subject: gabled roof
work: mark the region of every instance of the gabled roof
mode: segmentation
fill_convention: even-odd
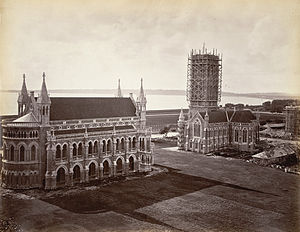
[[[251,123],[251,121],[256,119],[255,115],[249,110],[242,110],[238,111],[235,111],[233,114],[232,119],[231,117],[231,122],[247,123]]]
[[[96,98],[87,97],[89,98],[71,97],[51,97],[50,120],[56,120],[87,119],[98,118],[121,117],[132,117],[136,116],[136,109],[131,99],[129,98],[118,98],[106,97]]]
[[[18,118],[12,122],[19,122],[26,123],[24,122],[29,123],[37,123],[38,121],[32,112],[29,112],[29,113],[19,118]]]

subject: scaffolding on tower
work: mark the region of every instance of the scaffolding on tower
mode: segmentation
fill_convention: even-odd
[[[199,107],[215,107],[221,100],[222,73],[222,56],[216,52],[218,51],[213,48],[213,52],[208,52],[203,45],[203,50],[192,50],[188,56],[187,75],[187,100],[190,106]]]

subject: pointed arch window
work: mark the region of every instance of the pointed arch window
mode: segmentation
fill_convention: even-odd
[[[67,145],[65,144],[64,143],[62,153],[62,157],[65,158],[67,157]]]
[[[25,161],[25,149],[23,145],[20,147],[19,153],[20,151],[19,156],[20,154],[20,161]]]
[[[31,148],[31,159],[32,161],[36,159],[36,147],[33,145]]]
[[[239,133],[237,129],[235,129],[235,142],[238,142]]]
[[[61,157],[61,147],[62,146],[58,145],[56,147],[56,159],[60,159]]]
[[[196,137],[200,137],[200,125],[199,121],[196,121],[193,126],[194,126],[194,136]]]
[[[247,142],[247,130],[245,129],[243,129],[243,143]]]
[[[91,141],[88,143],[88,154],[92,154],[93,152],[93,145]]]
[[[95,141],[94,144],[94,153],[98,153],[98,141]]]
[[[15,146],[11,145],[10,150],[10,161],[14,161],[15,160],[14,157],[14,152],[15,154],[14,149],[14,147]]]

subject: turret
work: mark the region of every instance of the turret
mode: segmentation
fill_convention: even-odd
[[[117,96],[118,98],[122,98],[123,97],[122,94],[120,84],[120,79],[118,79],[118,87]]]
[[[181,109],[178,122],[178,138],[177,143],[179,151],[180,150],[184,150],[185,141],[184,138],[184,134],[185,120],[183,112],[183,111],[182,107]]]
[[[141,84],[139,96],[138,96],[136,104],[137,109],[137,113],[140,117],[142,127],[145,127],[146,123],[146,105],[147,101],[144,93],[143,86],[143,79],[141,79]]]
[[[47,91],[47,89],[45,81],[45,74],[43,71],[43,80],[41,90],[41,92],[38,97],[37,101],[39,121],[43,125],[47,125],[49,124],[50,116],[50,109],[51,101]]]
[[[18,115],[21,116],[26,114],[29,109],[29,97],[26,85],[25,76],[25,74],[23,74],[23,82],[21,92],[18,97]]]

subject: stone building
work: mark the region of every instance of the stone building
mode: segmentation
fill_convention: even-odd
[[[1,176],[2,174],[2,186],[15,189],[38,188],[53,189],[63,186],[71,186],[77,183],[88,182],[93,180],[125,175],[136,172],[143,172],[150,171],[153,161],[151,139],[151,128],[146,128],[146,99],[141,82],[140,94],[135,102],[132,96],[122,98],[120,86],[118,90],[118,96],[109,98],[73,97],[50,97],[47,91],[44,72],[41,93],[36,97],[33,91],[28,94],[24,75],[22,89],[18,99],[18,119],[3,121],[3,154]]]
[[[293,138],[298,138],[300,135],[300,106],[287,106],[285,109],[285,122],[286,122],[285,126],[285,130],[286,132],[291,134]]]
[[[259,122],[250,110],[228,110],[218,107],[218,103],[221,97],[222,59],[215,50],[211,53],[207,53],[207,50],[203,48],[202,52],[193,50],[188,58],[188,70],[187,99],[189,103],[189,112],[185,116],[181,110],[178,122],[178,148],[183,150],[199,152],[203,154],[219,150],[225,147],[234,147],[241,151],[253,151],[255,145],[259,138]]]

